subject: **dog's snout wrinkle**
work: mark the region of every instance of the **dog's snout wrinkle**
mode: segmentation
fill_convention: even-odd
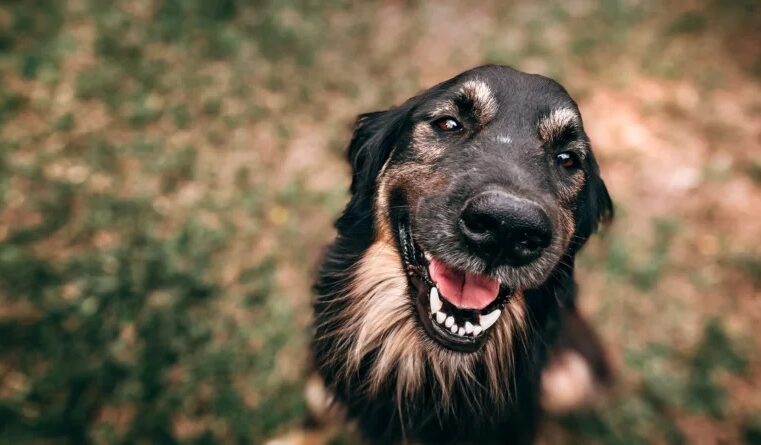
[[[549,246],[552,238],[551,227],[549,217],[538,203],[497,190],[490,190],[478,194],[467,201],[460,215],[459,226],[464,239],[476,254],[492,265],[508,264],[512,266],[519,266],[529,263],[539,257],[544,249]]]

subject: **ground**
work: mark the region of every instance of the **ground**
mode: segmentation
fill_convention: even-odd
[[[392,1],[374,5],[342,1],[138,0],[111,2],[91,0],[17,0],[0,3],[0,388],[0,443],[260,443],[299,424],[305,410],[301,392],[307,360],[310,285],[320,253],[332,235],[331,223],[347,199],[348,170],[343,157],[354,115],[395,105],[422,89],[481,63],[499,63],[557,78],[578,101],[617,210],[616,222],[586,248],[580,262],[581,308],[599,330],[615,365],[618,380],[610,393],[590,409],[547,420],[542,443],[673,444],[761,443],[761,351],[761,22],[761,5],[753,0],[707,1],[595,0],[467,4],[459,2]],[[333,442],[350,444],[354,436],[345,430]]]

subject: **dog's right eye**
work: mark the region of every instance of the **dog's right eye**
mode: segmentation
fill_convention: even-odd
[[[459,131],[463,126],[455,119],[451,117],[443,117],[433,121],[432,124],[439,130],[448,132]]]

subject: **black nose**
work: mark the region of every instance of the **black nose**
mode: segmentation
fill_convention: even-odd
[[[494,266],[504,264],[515,266],[524,265],[538,258],[544,248],[549,246],[552,236],[549,218],[544,210],[536,203],[499,191],[487,191],[473,197],[467,201],[460,218],[460,229],[465,240],[477,254]]]

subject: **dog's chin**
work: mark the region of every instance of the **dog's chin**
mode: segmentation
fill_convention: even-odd
[[[476,305],[463,304],[462,294],[459,299],[446,294],[444,283],[435,281],[434,273],[435,267],[445,267],[450,274],[467,274],[447,266],[443,266],[443,262],[422,250],[419,244],[415,242],[409,221],[406,217],[399,217],[394,220],[395,233],[402,260],[402,265],[407,275],[409,295],[416,309],[417,320],[427,335],[437,344],[447,349],[465,353],[477,352],[487,340],[493,327],[498,323],[505,305],[515,291],[494,277],[481,275],[476,279],[492,288],[493,295],[482,297]]]

